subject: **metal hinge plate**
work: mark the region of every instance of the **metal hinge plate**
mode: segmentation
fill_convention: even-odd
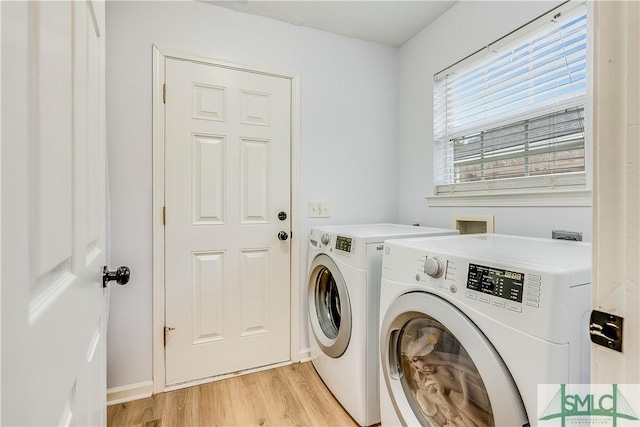
[[[163,225],[166,225],[166,207],[163,206],[162,211],[162,219]]]
[[[166,346],[167,342],[167,336],[169,331],[175,330],[175,328],[165,326],[164,328],[163,345]]]
[[[593,310],[590,319],[589,331],[591,340],[594,343],[619,352],[622,352],[623,325],[623,318],[619,316],[595,310]]]
[[[163,84],[163,103],[166,103],[166,84]]]

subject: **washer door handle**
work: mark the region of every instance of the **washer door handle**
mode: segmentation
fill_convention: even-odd
[[[279,240],[284,241],[286,241],[289,237],[288,233],[284,231],[280,231],[277,236]]]

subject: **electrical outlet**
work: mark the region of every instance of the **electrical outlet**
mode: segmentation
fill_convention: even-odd
[[[552,238],[554,239],[574,241],[582,241],[582,232],[577,232],[561,230],[552,230]]]

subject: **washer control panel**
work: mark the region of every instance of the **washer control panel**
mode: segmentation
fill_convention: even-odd
[[[337,235],[339,236],[336,236],[335,245],[335,249],[338,250],[346,252],[352,252],[352,247],[353,239],[351,238],[341,236]]]
[[[540,308],[541,284],[542,279],[540,275],[505,269],[492,266],[474,263],[462,263],[462,277],[458,274],[455,260],[428,255],[420,259],[418,270],[415,276],[415,280],[424,284],[428,283],[449,293],[456,294],[460,286],[466,300],[474,304],[483,303],[494,307],[508,310],[517,313],[522,313],[524,304],[532,308]]]
[[[525,276],[523,273],[470,263],[468,269],[466,288],[472,290],[507,300],[521,303],[523,296],[523,285]]]

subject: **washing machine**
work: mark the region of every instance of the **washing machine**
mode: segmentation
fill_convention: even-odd
[[[313,365],[324,382],[339,402],[360,425],[367,426],[379,422],[379,364],[378,360],[379,291],[383,246],[383,241],[389,238],[449,235],[458,234],[457,230],[389,224],[358,225],[317,227],[311,230],[309,242],[308,298],[310,351]]]
[[[439,426],[528,426],[537,424],[537,384],[589,383],[590,361],[588,319],[591,308],[591,247],[589,243],[500,235],[485,234],[386,241],[384,251],[380,301],[381,411],[382,426],[408,425]]]

